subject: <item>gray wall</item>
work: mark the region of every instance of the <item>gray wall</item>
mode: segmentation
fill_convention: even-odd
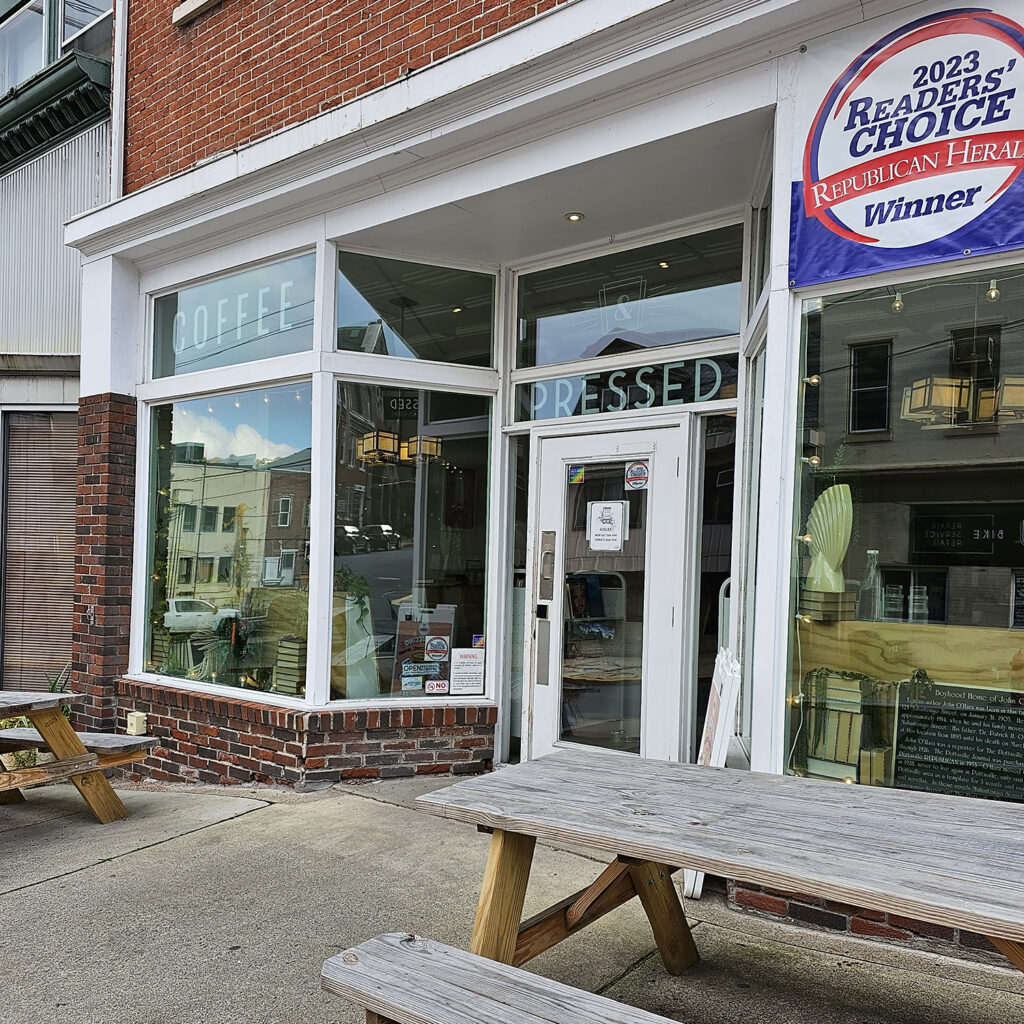
[[[4,256],[0,261],[0,353],[51,355],[73,355],[79,353],[81,273],[78,253],[63,244],[63,225],[70,217],[107,201],[109,185],[109,122],[103,122],[0,178],[0,223],[3,227]]]

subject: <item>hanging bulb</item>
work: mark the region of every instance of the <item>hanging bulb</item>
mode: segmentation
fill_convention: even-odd
[[[236,408],[240,408],[241,404],[240,400],[236,399],[234,403],[234,404]]]
[[[891,305],[891,309],[893,313],[898,314],[903,312],[905,305],[902,299],[900,292],[896,292],[895,297]]]
[[[270,400],[269,396],[266,392],[263,397],[263,400],[265,404],[269,404]]]
[[[997,285],[997,281],[993,278],[990,282],[989,288],[986,294],[987,301],[994,302],[1000,300],[1001,293]]]

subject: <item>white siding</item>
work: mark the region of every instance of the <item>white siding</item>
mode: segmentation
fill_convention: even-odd
[[[109,178],[109,122],[103,122],[0,178],[0,223],[3,229],[3,255],[0,259],[0,353],[68,355],[79,353],[81,272],[78,252],[63,245],[63,224],[72,216],[107,201]]]

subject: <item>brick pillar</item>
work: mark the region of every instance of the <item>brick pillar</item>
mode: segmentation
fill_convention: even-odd
[[[72,688],[89,697],[76,707],[77,727],[111,732],[116,726],[116,680],[127,671],[132,578],[132,545],[134,510],[136,435],[136,401],[127,396],[108,393],[81,398],[79,409],[79,434]]]

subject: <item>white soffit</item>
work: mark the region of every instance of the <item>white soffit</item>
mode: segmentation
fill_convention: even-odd
[[[763,109],[494,190],[480,193],[339,237],[339,245],[474,265],[516,264],[541,254],[587,245],[665,225],[698,221],[720,211],[737,210],[750,201],[759,160],[773,117],[773,108]],[[565,221],[564,213],[582,211],[586,219],[577,225]]]

